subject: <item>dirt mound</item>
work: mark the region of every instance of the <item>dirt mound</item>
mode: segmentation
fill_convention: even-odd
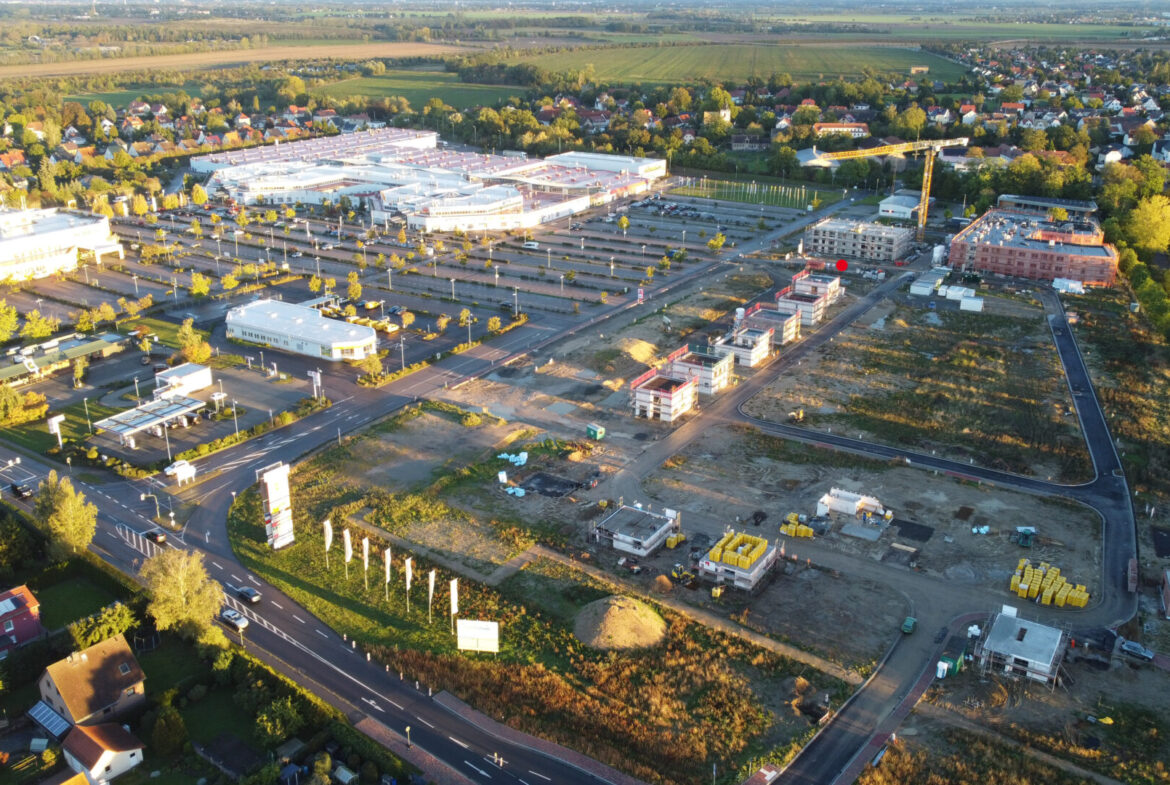
[[[654,590],[663,594],[669,593],[673,587],[671,580],[666,575],[660,575],[655,578],[653,586]]]
[[[586,605],[577,615],[574,627],[574,635],[588,646],[600,649],[628,650],[653,646],[660,642],[665,634],[666,626],[664,620],[649,605],[629,597],[611,596]]]

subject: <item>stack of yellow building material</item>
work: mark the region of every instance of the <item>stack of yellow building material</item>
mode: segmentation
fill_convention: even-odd
[[[1047,606],[1085,608],[1090,596],[1084,585],[1072,585],[1061,573],[1061,569],[1043,561],[1034,567],[1028,559],[1021,558],[1010,580],[1010,591],[1022,599],[1031,599]]]
[[[787,536],[805,538],[812,538],[814,534],[813,529],[803,524],[795,523],[785,523],[780,526],[780,533]]]
[[[686,539],[686,535],[680,532],[680,533],[669,535],[666,540],[666,547],[669,549],[673,549],[684,542]]]

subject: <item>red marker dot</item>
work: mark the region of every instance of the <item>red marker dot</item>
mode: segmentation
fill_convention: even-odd
[[[845,259],[841,259],[836,262],[836,267],[837,271],[841,272],[845,272],[848,268],[848,264]]]

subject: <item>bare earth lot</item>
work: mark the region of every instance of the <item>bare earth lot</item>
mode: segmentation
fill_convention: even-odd
[[[796,373],[788,373],[747,404],[749,414],[778,422],[796,407],[804,407],[808,426],[931,452],[1010,471],[1068,481],[1086,480],[1091,471],[1068,388],[1048,328],[1039,309],[1034,309],[1032,318],[1011,318],[988,314],[928,311],[919,303],[887,304],[864,321],[842,332],[828,349],[803,362]]]

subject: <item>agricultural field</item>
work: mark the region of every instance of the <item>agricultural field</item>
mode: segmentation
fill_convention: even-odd
[[[1013,40],[1060,41],[1139,39],[1144,34],[1151,32],[1153,28],[1116,25],[1039,23],[1027,22],[989,22],[966,19],[897,14],[845,14],[794,16],[777,17],[777,21],[787,24],[823,24],[863,26],[883,38],[924,42],[933,40],[956,39],[979,41]],[[825,33],[823,37],[832,37],[832,33]]]
[[[956,80],[964,74],[963,68],[940,57],[906,48],[809,43],[801,45],[761,45],[741,44],[682,46],[651,48],[639,47],[573,51],[519,58],[553,71],[581,69],[592,63],[598,79],[603,81],[672,84],[703,80],[739,82],[753,76],[767,78],[773,74],[786,73],[798,80],[843,77],[860,77],[864,69],[907,74],[912,65],[928,65],[932,77],[945,80]]]
[[[438,71],[397,70],[378,76],[354,78],[333,83],[314,91],[318,95],[339,98],[358,96],[375,99],[390,96],[400,96],[406,98],[413,109],[420,110],[430,98],[437,97],[457,108],[479,105],[493,105],[510,97],[523,95],[526,91],[520,87],[462,83],[456,74]]]
[[[201,95],[200,85],[196,83],[188,83],[180,85],[153,85],[131,86],[121,90],[82,93],[66,96],[60,99],[64,102],[77,102],[85,106],[94,101],[101,101],[116,108],[122,107],[146,94],[160,94],[182,90],[194,97]]]
[[[886,305],[859,323],[841,333],[831,346],[803,363],[800,374],[787,374],[745,405],[749,414],[769,420],[783,419],[794,407],[805,407],[808,426],[923,450],[1008,471],[1067,481],[1084,481],[1092,472],[1062,368],[1040,308],[1023,317],[926,310],[922,301]]]
[[[0,79],[11,77],[35,77],[122,73],[147,70],[188,69],[214,68],[231,64],[301,60],[308,58],[361,60],[367,58],[437,57],[459,52],[459,47],[438,44],[394,42],[362,42],[342,43],[331,42],[307,48],[303,45],[284,45],[247,49],[239,49],[162,55],[0,66]]]

